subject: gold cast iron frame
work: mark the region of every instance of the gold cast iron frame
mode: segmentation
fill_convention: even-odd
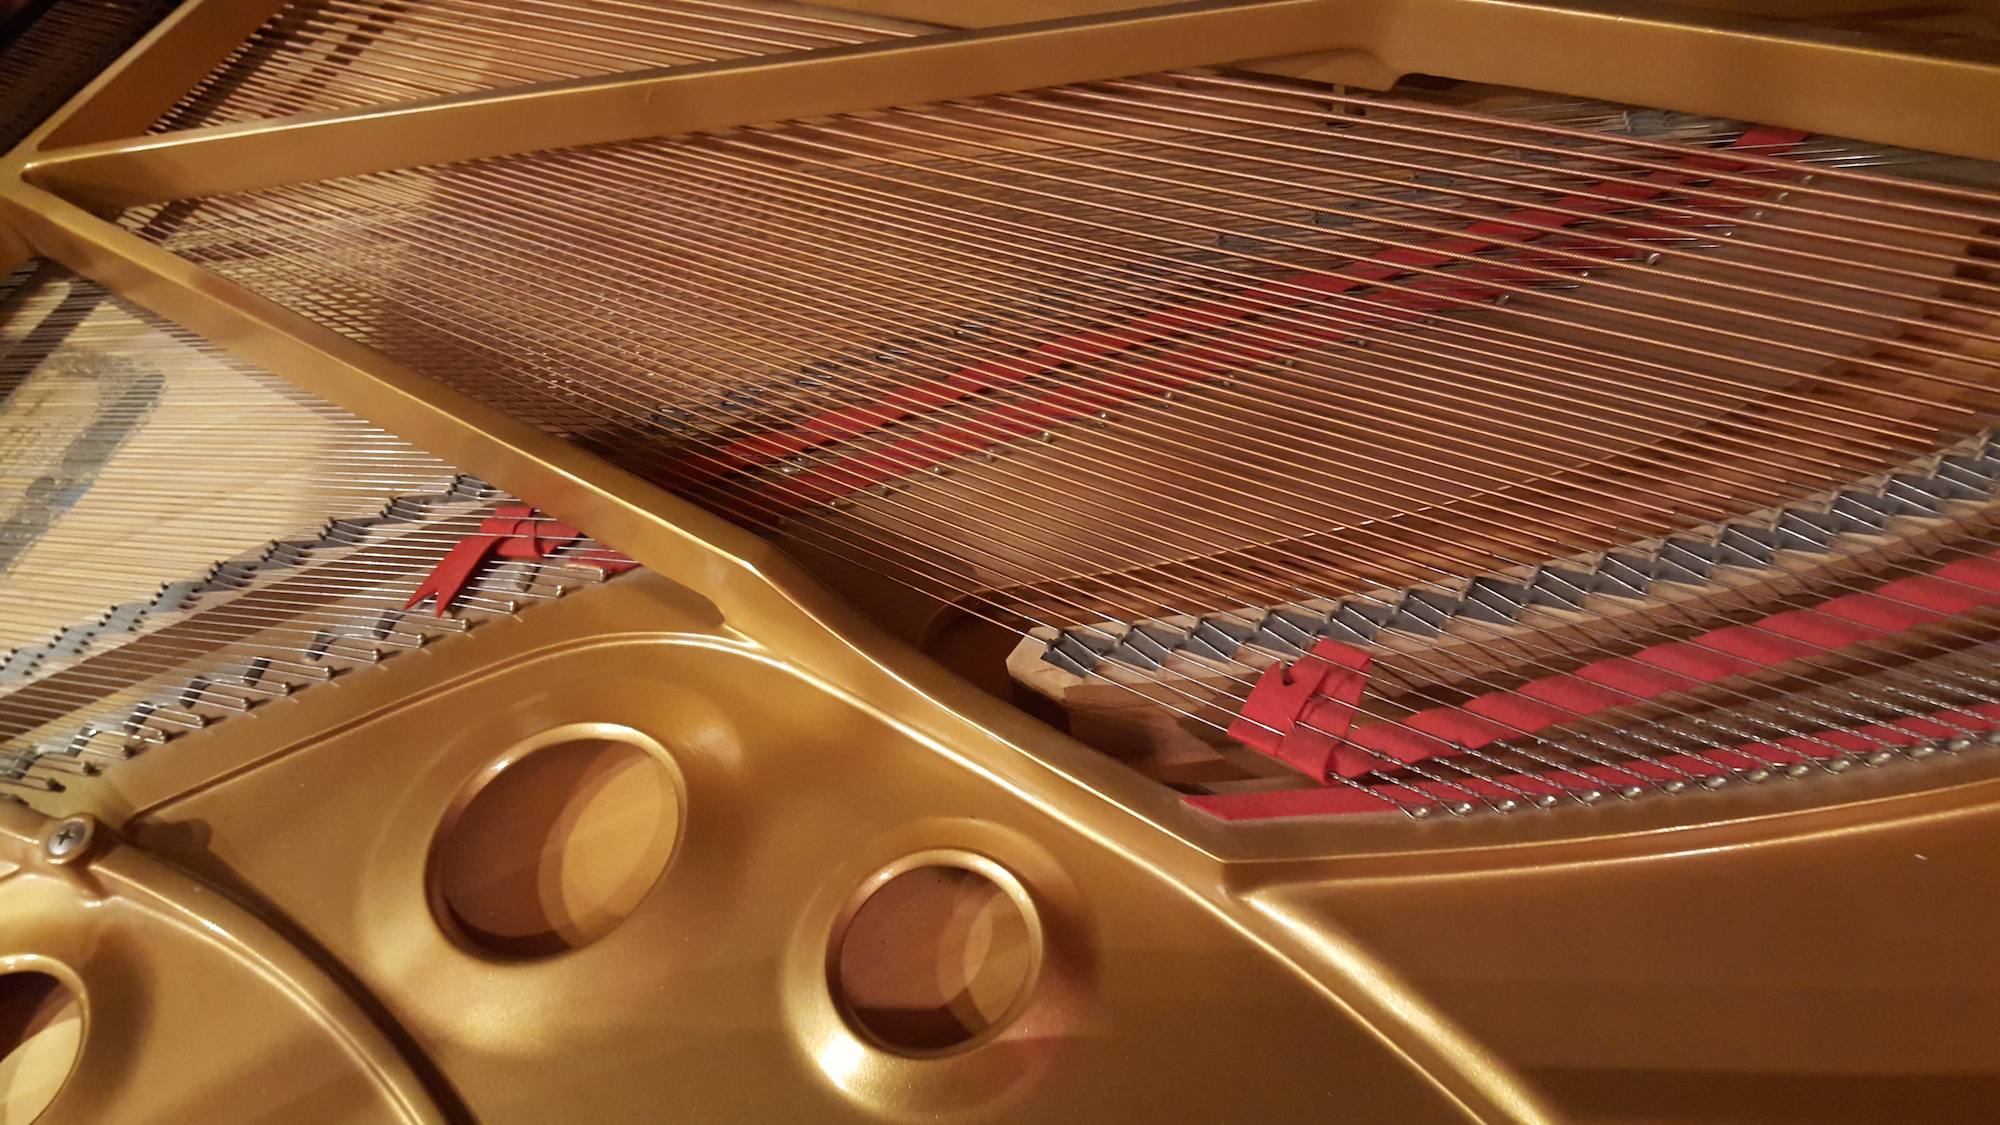
[[[1981,158],[2000,159],[2000,109],[2000,54],[1911,46],[1785,21],[1647,4],[1543,4],[1506,0],[1217,0],[1103,13],[1108,0],[1036,0],[1025,7],[1066,18],[504,89],[371,108],[144,136],[144,130],[280,7],[275,0],[190,0],[13,152],[0,159],[0,269],[38,255],[56,261],[575,524],[712,600],[733,628],[829,686],[905,723],[967,763],[1098,832],[1193,848],[1206,860],[1405,850],[1382,826],[1281,823],[1224,825],[1182,808],[1173,796],[994,701],[884,635],[762,539],[132,234],[105,218],[128,206],[385,170],[922,102],[1251,58],[1262,68],[1382,85],[1403,73],[1433,73],[1776,124]],[[838,0],[831,6],[899,15],[947,16],[955,6],[927,0]],[[1624,829],[1680,823],[1695,815],[1668,802],[1630,811]]]
[[[1384,819],[1223,825],[1182,807],[1173,795],[997,702],[889,638],[754,535],[193,264],[107,220],[129,206],[384,170],[923,102],[1200,65],[1264,59],[1259,68],[1378,88],[1404,73],[1428,73],[1717,115],[1986,159],[2000,159],[2000,54],[1877,40],[1808,23],[1633,3],[1520,3],[1519,0],[1218,0],[1105,13],[1102,0],[994,3],[987,21],[1015,9],[1067,18],[146,136],[142,132],[278,8],[274,0],[191,0],[0,163],[0,269],[48,257],[588,531],[710,600],[745,641],[1182,886],[1210,888],[1230,922],[1291,960],[1333,966],[1316,983],[1442,1082],[1476,1120],[1544,1121],[1537,1099],[1358,947],[1338,933],[1293,933],[1262,895],[1306,874],[1406,874],[1411,852],[1462,849],[1483,864],[1534,862],[1539,850],[1574,846],[1575,829],[1548,823],[1468,822],[1447,841],[1413,842]],[[1718,794],[1703,810],[1661,801],[1612,810],[1590,829],[1597,859],[1635,851],[1639,832],[1708,821],[1709,844],[1749,841],[1781,832],[1833,831],[1863,815],[1920,817],[2000,799],[2000,780],[1937,774],[1878,792],[1872,815],[1848,807],[1795,810],[1782,818],[1757,798]],[[956,7],[926,0],[850,0],[833,6],[948,20]],[[108,778],[113,803],[128,813],[166,795]]]

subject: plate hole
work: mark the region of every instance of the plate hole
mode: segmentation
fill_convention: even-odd
[[[833,975],[838,995],[850,1017],[882,1045],[912,1051],[937,1051],[961,1045],[989,1031],[1011,1014],[1030,982],[1034,967],[1034,936],[1020,906],[1001,886],[975,870],[934,864],[905,871],[882,884],[855,911],[840,940]]]
[[[472,944],[508,957],[541,957],[578,947],[602,936],[632,912],[663,873],[678,837],[681,808],[675,776],[661,759],[641,746],[611,738],[588,738],[554,743],[531,751],[490,776],[441,832],[434,858],[438,897],[453,926]]]
[[[41,972],[17,972],[0,976],[0,1125],[28,1125],[52,1103],[68,1077],[80,1052],[83,1026],[82,1004],[74,993],[55,977]]]

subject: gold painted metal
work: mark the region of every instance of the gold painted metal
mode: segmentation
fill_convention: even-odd
[[[1415,24],[1426,34],[1396,43],[1400,52],[1392,58],[1378,35],[1341,47],[1234,61],[1237,69],[1386,91],[1403,74],[1422,73],[1469,79],[1480,73],[1496,84],[1556,90],[1582,95],[1608,80],[1590,61],[1537,59],[1531,65],[1509,58],[1469,58],[1460,41],[1467,33],[1454,12],[1434,11]],[[974,5],[951,0],[829,0],[824,6],[955,28],[987,28],[1030,21],[1112,14],[1139,7],[1130,0],[988,0]],[[1620,4],[1606,10],[1637,17],[1648,11],[1705,10],[1720,13],[1730,25],[1749,31],[1757,20],[1813,23],[1883,9],[1878,0],[1690,0],[1672,5]],[[1647,83],[1643,94],[1628,98],[1636,103],[1697,112],[1687,100],[1705,92],[1689,85],[1695,74],[1675,67],[1648,65],[1615,81]],[[1765,114],[1752,113],[1748,98],[1770,93],[1733,87],[1720,94],[1736,108],[1721,112],[1777,122],[1778,107],[1764,102]],[[1633,44],[1601,43],[1625,59],[1651,56],[1661,44],[1647,33]],[[1592,34],[1580,22],[1559,32],[1563,37]],[[1519,25],[1508,24],[1502,37],[1514,44]],[[1869,134],[1830,126],[1828,131],[1861,137]],[[1783,38],[1786,28],[1771,23],[1772,38]],[[1755,65],[1768,67],[1775,58],[1761,53]],[[1845,36],[1851,46],[1860,45],[1856,36]],[[1287,46],[1305,47],[1304,39]]]
[[[0,1033],[0,1122],[31,1122],[52,1103],[72,1074],[81,1045],[84,1020],[83,1004],[69,983],[22,960],[17,967],[0,968],[0,1018],[6,1022]]]
[[[1804,26],[1644,3],[1592,7],[1488,0],[1209,0],[1159,8],[586,79],[248,125],[226,125],[134,140],[106,141],[32,159],[22,172],[26,180],[88,207],[110,209],[407,167],[824,115],[870,107],[936,101],[1299,51],[1356,51],[1370,59],[1363,78],[1422,72],[1747,119],[1973,157],[2000,158],[2000,125],[1991,114],[1955,112],[1961,107],[2000,104],[2000,57],[1991,45],[1931,47],[1874,42]]]
[[[48,844],[62,825],[19,804],[0,802],[0,972],[33,971],[54,976],[81,1000],[85,1014],[77,1065],[37,1125],[102,1125],[179,1120],[257,1120],[303,1112],[327,1122],[396,1122],[423,1125],[448,1121],[425,1082],[362,1005],[293,941],[213,889],[124,842],[108,841],[52,858]]]
[[[1032,895],[1006,867],[981,854],[933,848],[903,857],[864,881],[836,923],[828,940],[828,986],[853,1030],[891,1052],[938,1058],[974,1049],[997,1037],[1032,1004],[1046,949],[1046,935]],[[871,908],[892,915],[887,921],[861,918]],[[947,1028],[935,1026],[944,1015],[950,1015]],[[1006,992],[1005,1002],[995,1002],[998,989]]]
[[[467,636],[425,649],[423,675],[386,706],[373,706],[386,682],[339,683],[266,708],[272,724],[228,724],[177,745],[218,774],[142,811],[129,822],[134,839],[209,877],[252,888],[355,972],[484,1121],[542,1121],[553,1115],[633,1121],[669,1101],[697,1120],[907,1118],[946,1110],[1042,1121],[1159,1120],[1181,1109],[1219,1117],[1242,1091],[1207,1081],[1202,1058],[1244,1068],[1273,1104],[1312,1104],[1331,1082],[1391,1120],[1549,1120],[1499,1073],[1455,1074],[1483,1060],[1420,1000],[1330,931],[1305,946],[1259,924],[1255,914],[1190,890],[1219,880],[1214,864],[1185,849],[1150,847],[1112,821],[1079,822],[761,647],[724,634],[701,600],[654,574],[576,592],[499,638]],[[553,957],[504,964],[467,949],[437,924],[426,894],[428,841],[497,751],[581,723],[616,723],[664,746],[685,779],[688,810],[678,859],[640,908],[594,943]],[[1025,1005],[988,1043],[938,1059],[890,1053],[852,1031],[826,987],[828,944],[870,877],[939,849],[987,857],[1031,894],[1043,932],[1042,966]],[[549,1083],[545,1070],[581,1058],[616,1080]],[[1157,1061],[1137,1072],[1114,1064],[1128,1050]],[[518,1054],[529,1044],[545,1065],[522,1067]],[[255,769],[228,765],[269,754]]]
[[[678,847],[684,821],[685,785],[670,753],[642,733],[610,724],[585,723],[548,729],[512,747],[472,779],[439,826],[430,848],[429,896],[437,922],[468,947],[511,957],[549,956],[590,943],[619,925],[660,879]]]
[[[123,138],[142,133],[183,92],[199,81],[280,7],[282,0],[225,0],[184,6],[171,15],[136,45],[125,62],[108,73],[28,144],[38,147],[57,148]]]
[[[767,542],[130,234],[92,210],[444,161],[1309,51],[1354,50],[1375,75],[1423,71],[1763,120],[1971,156],[1999,154],[2000,90],[1993,57],[1687,9],[1557,7],[1490,0],[1309,0],[1193,5],[456,97],[395,108],[130,139],[272,6],[195,0],[0,166],[0,267],[45,255],[584,528],[651,569],[261,709],[24,807],[1,801],[0,958],[72,981],[89,1013],[83,1056],[46,1122],[257,1121],[285,1109],[239,1096],[252,1073],[262,1096],[314,1098],[312,1120],[422,1121],[967,1119],[1485,1121],[1613,1120],[1620,1083],[1693,1120],[1811,1089],[1836,1106],[1893,1079],[1978,1099],[2000,1082],[2000,962],[1983,936],[1998,932],[2000,782],[1969,760],[1910,776],[1849,777],[1841,801],[1804,811],[1763,789],[1603,810],[1587,830],[1559,823],[1217,822],[921,658],[827,593]],[[576,724],[617,724],[657,744],[685,781],[681,846],[658,885],[598,940],[547,958],[503,964],[456,941],[433,913],[431,841],[481,769]],[[1032,984],[987,1040],[937,1058],[896,1052],[856,1032],[827,985],[829,948],[870,882],[938,850],[994,865],[1023,895],[1040,932]],[[1796,1050],[1784,1036],[1860,1002],[1894,1014],[1882,1039],[1946,1004],[1965,1031],[1950,1057]],[[96,816],[105,836],[58,864],[45,855],[55,816]],[[1949,939],[1906,956],[1871,915],[1934,919]],[[151,1012],[142,1042],[113,1017]],[[1897,1120],[1951,1119],[1927,1102]]]

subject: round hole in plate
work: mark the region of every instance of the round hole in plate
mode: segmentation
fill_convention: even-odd
[[[83,1006],[75,993],[55,977],[42,972],[24,971],[0,975],[0,1125],[29,1125],[52,1103],[72,1071],[82,1046]]]
[[[979,861],[962,865],[952,861],[908,863],[876,877],[836,938],[829,975],[835,996],[852,1023],[881,1046],[905,1053],[936,1053],[967,1047],[998,1032],[1024,1005],[1040,960],[1039,932],[1028,897],[1005,871]]]
[[[585,944],[610,931],[636,908],[664,871],[678,840],[682,808],[677,777],[661,754],[634,741],[616,737],[573,737],[534,746],[489,770],[441,830],[433,854],[434,897],[450,928],[471,945],[509,958],[547,957]]]

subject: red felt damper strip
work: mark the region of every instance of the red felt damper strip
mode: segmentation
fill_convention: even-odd
[[[513,559],[541,559],[584,537],[578,529],[536,515],[535,509],[525,507],[497,507],[493,517],[482,520],[478,531],[453,546],[405,603],[404,609],[414,608],[427,598],[435,598],[434,615],[442,617],[483,563],[494,557]],[[604,570],[607,575],[621,573],[639,564],[610,548],[596,547],[572,560]]]
[[[2000,704],[1982,704],[1970,708],[1908,718],[1895,723],[1821,732],[1783,740],[1783,745],[1747,744],[1731,751],[1710,752],[1704,759],[1683,756],[1486,779],[1465,778],[1449,783],[1425,780],[1369,787],[1347,786],[1249,793],[1189,796],[1183,799],[1188,805],[1225,820],[1382,813],[1404,805],[1465,800],[1469,794],[1497,800],[1543,795],[1560,795],[1567,789],[1591,786],[1618,788],[1655,781],[1692,780],[1712,775],[1719,766],[1742,769],[1764,764],[1778,765],[1835,756],[1845,751],[1863,752],[2000,728]]]
[[[1265,670],[1229,731],[1233,738],[1293,765],[1319,781],[1352,765],[1337,761],[1367,682],[1372,659],[1368,654],[1331,640],[1322,640],[1311,652],[1288,665],[1275,664]]]
[[[840,462],[791,479],[782,495],[746,495],[716,506],[726,518],[763,523],[824,500],[884,482],[1132,400],[1176,390],[1213,371],[1199,370],[1201,352],[1223,363],[1258,362],[1344,335],[1337,324],[1283,327],[1242,323],[1252,317],[1299,306],[1304,293],[1334,294],[1353,291],[1372,281],[1400,279],[1404,288],[1365,296],[1338,310],[1317,310],[1321,320],[1351,316],[1353,329],[1390,327],[1398,322],[1495,299],[1505,290],[1465,284],[1468,279],[1533,282],[1542,275],[1481,262],[1451,277],[1413,276],[1395,266],[1438,267],[1490,249],[1545,245],[1572,255],[1542,268],[1580,268],[1573,257],[1613,257],[1617,248],[1545,237],[1583,220],[1572,215],[1523,209],[1500,221],[1477,221],[1466,232],[1485,238],[1448,237],[1382,251],[1325,274],[1291,275],[1214,300],[1157,311],[1110,330],[1088,330],[1047,342],[1021,356],[982,361],[929,386],[891,391],[880,403],[825,412],[784,431],[742,439],[716,451],[694,454],[670,463],[665,471],[676,488],[696,488],[742,471],[764,467],[832,441],[850,439],[1080,361],[1105,358],[1137,347],[1186,341],[1190,334],[1234,329],[1228,352],[1196,347],[1182,362],[1141,364],[1149,379],[1119,378],[1082,390],[1092,405],[1075,410],[1076,390],[1063,390],[1006,409],[1012,418],[976,420],[943,440],[912,439]],[[1602,183],[1591,185],[1600,194],[1642,202],[1700,177],[1655,170],[1643,178],[1650,184]],[[1729,147],[1784,150],[1809,135],[1789,130],[1760,129],[1747,132]],[[1610,213],[1623,205],[1601,199],[1567,195],[1557,205],[1572,211]],[[1692,154],[1676,162],[1694,168],[1741,172],[1741,163]]]
[[[1331,726],[1303,719],[1302,707],[1315,706],[1313,694],[1277,687],[1283,681],[1268,669],[1245,701],[1244,716],[1255,713],[1257,729],[1285,731],[1300,720],[1316,730],[1310,759],[1349,779],[1392,763],[1408,764],[1464,752],[1607,710],[1888,635],[1881,623],[1894,621],[1898,630],[1937,621],[1979,606],[2000,604],[2000,552],[1951,562],[1933,574],[1896,579],[1872,593],[1837,597],[1813,608],[1780,612],[1750,625],[1720,627],[1685,641],[1652,646],[1629,657],[1597,661],[1566,674],[1540,678],[1512,690],[1486,693],[1458,707],[1433,708],[1402,719],[1351,727],[1361,695],[1356,690],[1343,720]],[[1263,741],[1239,739],[1268,753],[1277,753]],[[1344,660],[1365,681],[1367,665]]]
[[[1934,575],[1895,580],[1874,593],[1836,597],[1814,608],[1776,613],[1751,625],[1719,628],[1686,641],[1653,646],[1626,660],[1600,661],[1570,674],[1531,682],[1511,693],[1494,693],[1469,702],[1466,707],[1494,717],[1507,716],[1516,733],[1524,734],[1604,710],[1888,635],[1882,624],[1892,624],[1897,631],[1943,619],[1974,606],[2000,604],[2000,569],[1985,557],[1949,564]],[[1507,702],[1524,695],[1546,706],[1530,710]],[[1460,740],[1469,749],[1498,739]]]

